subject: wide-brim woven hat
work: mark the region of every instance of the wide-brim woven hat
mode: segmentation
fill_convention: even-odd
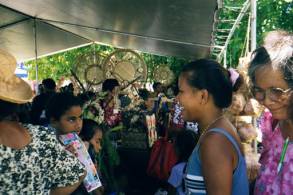
[[[19,104],[29,102],[33,96],[33,93],[31,88],[28,83],[27,83],[23,80],[22,79],[17,77],[14,73],[16,68],[17,63],[15,58],[10,54],[7,52],[0,49],[0,99],[6,101]]]

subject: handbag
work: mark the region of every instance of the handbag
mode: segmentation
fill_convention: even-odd
[[[172,167],[177,163],[177,158],[178,160],[175,150],[175,146],[173,141],[168,139],[168,134],[166,130],[166,134],[164,137],[160,138],[154,142],[151,152],[149,162],[148,161],[147,173],[149,176],[154,177],[160,180],[165,181],[169,178]]]

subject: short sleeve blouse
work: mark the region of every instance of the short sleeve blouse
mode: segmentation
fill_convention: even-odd
[[[21,149],[14,149],[0,144],[0,194],[48,194],[51,188],[62,187],[74,184],[78,182],[80,177],[84,174],[85,170],[83,166],[75,156],[65,150],[61,144],[58,141],[55,134],[46,128],[40,126],[24,125],[31,135],[32,140],[28,145]]]
[[[284,142],[284,138],[282,136],[281,130],[278,124],[273,130],[273,118],[271,112],[265,111],[262,117],[261,124],[261,128],[263,135],[263,150],[261,154],[260,161],[261,165],[259,174],[256,181],[254,194],[268,195],[273,194],[293,194],[293,179],[293,143],[291,142],[289,143],[285,157],[283,162],[283,166],[280,173],[277,173],[277,168],[278,164],[281,154]]]

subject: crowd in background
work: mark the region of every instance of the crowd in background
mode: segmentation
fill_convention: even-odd
[[[168,86],[158,82],[153,83],[153,92],[143,87],[130,95],[121,90],[120,83],[115,79],[105,79],[99,92],[85,91],[77,93],[73,83],[60,89],[52,78],[44,79],[39,86],[39,94],[33,98],[31,89],[25,82],[15,76],[13,70],[16,62],[12,55],[0,50],[0,193],[9,194],[137,194],[276,194],[293,194],[293,144],[293,97],[292,93],[293,79],[293,35],[283,31],[273,31],[267,35],[262,46],[254,51],[246,70],[226,69],[216,61],[208,59],[200,59],[184,65],[176,82]],[[78,158],[76,148],[62,143],[61,137],[71,133],[75,134],[82,142],[93,163],[102,185],[89,192],[83,183],[88,174],[83,163]]]

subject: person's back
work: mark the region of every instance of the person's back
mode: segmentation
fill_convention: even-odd
[[[48,92],[50,93],[44,93],[37,96],[33,99],[31,111],[31,123],[35,125],[46,125],[50,122],[46,119],[45,110],[46,106],[50,99],[54,93],[52,92]]]
[[[51,97],[55,94],[55,90],[56,86],[55,82],[53,79],[47,78],[49,79],[44,79],[42,82],[42,84],[44,92],[38,95],[33,99],[31,113],[31,123],[35,125],[48,125],[49,122],[46,117],[45,113],[45,109]]]

